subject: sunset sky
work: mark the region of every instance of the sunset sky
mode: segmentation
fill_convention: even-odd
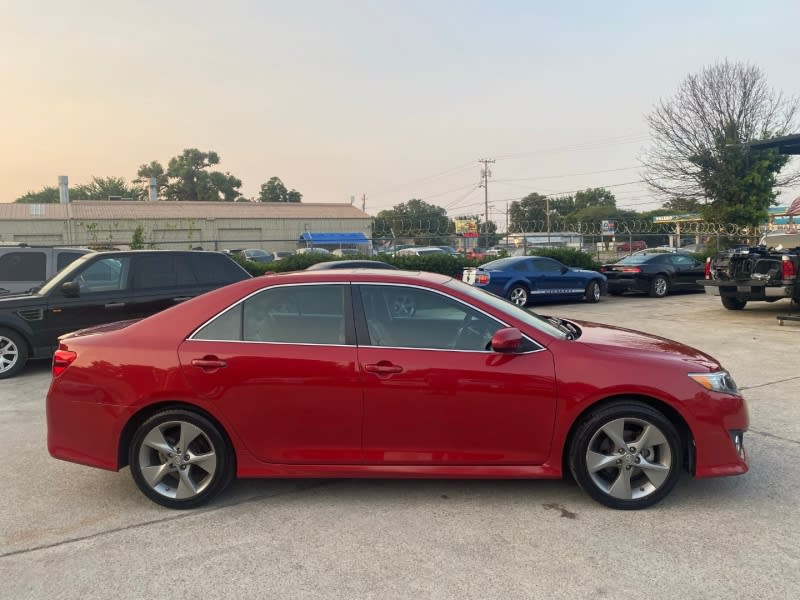
[[[138,165],[155,159],[165,163],[187,146],[219,152],[221,167],[243,180],[243,194],[257,196],[260,184],[277,175],[308,202],[346,202],[365,193],[370,214],[415,197],[447,208],[451,216],[482,211],[484,191],[477,189],[481,158],[496,158],[489,188],[493,219],[503,221],[506,203],[532,192],[553,193],[611,185],[620,206],[645,210],[659,205],[640,183],[639,155],[649,138],[644,118],[658,98],[671,96],[686,75],[723,58],[752,62],[765,72],[771,85],[789,95],[800,95],[800,62],[797,49],[800,2],[633,2],[435,1],[172,1],[0,0],[2,87],[0,93],[0,201],[11,202],[25,192],[56,184],[58,175],[68,175],[72,184],[87,182],[92,175],[134,178]],[[782,194],[782,205],[800,194],[797,187]]]

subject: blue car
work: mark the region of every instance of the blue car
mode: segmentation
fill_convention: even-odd
[[[599,272],[569,267],[558,261],[551,258],[535,256],[503,258],[487,263],[479,267],[464,269],[462,279],[466,283],[486,290],[509,300],[519,306],[524,306],[531,301],[582,300],[595,303],[607,292],[607,281],[605,276]]]

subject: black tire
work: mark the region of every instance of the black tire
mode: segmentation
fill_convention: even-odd
[[[586,302],[591,303],[595,303],[599,302],[601,295],[601,289],[599,284],[596,280],[592,280],[587,286],[585,292],[584,298]]]
[[[23,369],[27,362],[29,354],[27,342],[22,335],[12,329],[4,328],[0,328],[0,379],[10,378],[16,375]]]
[[[173,409],[160,412],[146,420],[136,431],[129,447],[129,465],[134,481],[144,495],[160,505],[175,509],[190,509],[204,504],[223,490],[233,478],[235,471],[234,455],[230,444],[214,423],[197,413],[184,409]],[[188,443],[186,448],[180,448],[181,438]]]
[[[652,280],[650,285],[649,294],[651,297],[662,298],[668,295],[669,289],[669,282],[664,275],[656,275]]]
[[[741,300],[735,297],[731,296],[721,296],[721,301],[724,307],[729,310],[742,310],[746,306],[747,302],[746,300]]]
[[[507,297],[511,302],[518,306],[523,307],[527,305],[529,301],[529,294],[528,290],[525,286],[521,285],[515,285],[508,291]]]
[[[632,400],[606,406],[587,416],[575,432],[569,451],[569,465],[576,482],[591,497],[602,504],[614,509],[633,510],[645,508],[654,504],[666,497],[678,481],[683,460],[683,449],[680,437],[674,425],[661,413],[644,404]],[[644,429],[649,428],[649,434],[642,440]],[[641,441],[645,442],[645,447],[635,447]],[[624,448],[619,445],[624,441]]]

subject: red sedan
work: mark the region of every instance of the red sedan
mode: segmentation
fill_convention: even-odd
[[[192,508],[206,502],[236,477],[559,478],[567,468],[587,494],[610,508],[643,509],[668,495],[684,466],[697,478],[742,474],[749,469],[742,441],[749,422],[745,403],[730,376],[713,357],[679,343],[641,333],[592,323],[542,317],[446,276],[395,271],[338,270],[299,272],[251,279],[211,292],[141,321],[119,323],[64,336],[53,360],[53,378],[47,399],[48,447],[54,457],[113,471],[129,465],[136,484],[153,501],[172,508]],[[396,297],[413,298],[415,311],[396,311]]]

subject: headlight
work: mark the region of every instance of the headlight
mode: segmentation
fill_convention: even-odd
[[[707,390],[718,392],[732,394],[738,394],[738,389],[734,381],[728,372],[723,370],[709,373],[690,373],[687,375]]]

